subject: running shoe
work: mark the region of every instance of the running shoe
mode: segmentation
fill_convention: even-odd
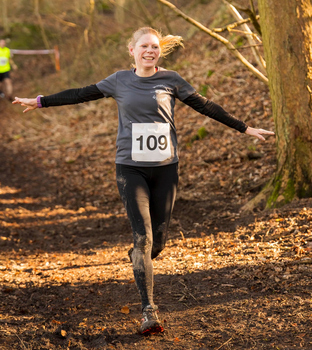
[[[154,308],[150,305],[143,309],[143,316],[141,320],[141,325],[139,329],[139,333],[143,335],[155,334],[160,333],[164,331],[164,328],[162,327],[157,315],[158,309],[156,306]]]
[[[0,98],[4,98],[5,96],[5,95],[1,90],[0,92]]]

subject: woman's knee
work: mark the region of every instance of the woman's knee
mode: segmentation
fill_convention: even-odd
[[[134,251],[136,250],[144,254],[151,251],[152,249],[152,242],[150,238],[146,235],[141,235],[136,233],[135,235],[134,246]]]
[[[144,271],[147,265],[145,264],[150,264],[151,262],[151,256],[152,244],[150,239],[144,235],[137,235],[140,236],[135,238],[133,250],[131,254],[131,260],[133,264],[133,269],[136,270],[140,270]]]

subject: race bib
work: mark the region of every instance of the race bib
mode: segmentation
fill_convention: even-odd
[[[3,66],[7,64],[8,60],[8,59],[4,57],[0,57],[0,65]]]
[[[137,161],[163,161],[171,157],[170,130],[169,123],[132,123],[132,160]]]

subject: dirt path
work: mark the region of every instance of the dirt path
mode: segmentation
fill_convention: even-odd
[[[85,149],[75,141],[57,144],[55,135],[49,139],[45,137],[51,128],[41,127],[36,137],[34,123],[23,136],[26,121],[19,121],[20,127],[12,118],[7,120],[7,127],[0,148],[0,181],[1,257],[0,264],[1,290],[0,349],[216,349],[312,349],[311,325],[312,275],[311,201],[300,201],[280,211],[260,212],[245,216],[239,213],[240,206],[255,193],[246,191],[251,187],[246,169],[252,172],[269,167],[274,160],[274,154],[267,145],[267,157],[249,160],[234,156],[230,147],[208,151],[215,141],[210,139],[209,143],[198,141],[191,146],[182,146],[181,175],[180,190],[171,225],[171,235],[166,249],[155,262],[155,299],[159,306],[166,331],[163,335],[145,338],[137,334],[140,306],[127,251],[131,245],[130,229],[114,183],[113,157],[110,153],[111,137],[110,130],[92,131],[88,145]],[[218,125],[213,125],[213,134],[216,139],[225,133]],[[231,146],[239,150],[235,136],[231,136]],[[97,151],[104,143],[106,152],[103,157]],[[199,155],[190,166],[187,161],[193,154]],[[13,122],[16,135],[8,136]],[[263,179],[251,183],[256,189]],[[78,128],[85,126],[91,121],[87,119]]]
[[[301,200],[279,210],[242,214],[239,209],[259,191],[274,172],[275,162],[274,138],[260,143],[200,116],[179,103],[175,111],[180,149],[180,180],[178,197],[173,215],[167,247],[155,262],[155,296],[166,331],[160,336],[143,337],[137,334],[140,315],[140,305],[127,252],[131,245],[131,231],[115,185],[114,164],[116,128],[115,108],[110,101],[100,101],[77,107],[65,107],[24,115],[8,104],[1,104],[0,135],[0,350],[109,349],[184,349],[196,350],[257,349],[278,350],[312,349],[312,284],[311,200]],[[205,79],[210,62],[197,63],[195,73],[182,66],[180,73],[199,87],[206,84],[214,100],[251,125],[259,125],[263,128],[273,129],[268,92],[262,83],[256,81],[239,65],[232,64],[221,50],[212,66],[217,73]],[[198,131],[204,127],[208,134],[201,140]]]

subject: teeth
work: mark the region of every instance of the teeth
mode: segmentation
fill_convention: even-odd
[[[155,58],[150,58],[144,57],[145,60],[153,60]]]

